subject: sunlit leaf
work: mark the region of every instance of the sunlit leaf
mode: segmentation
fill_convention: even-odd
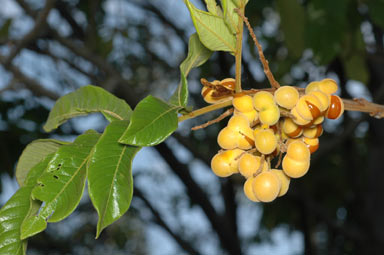
[[[99,87],[91,85],[88,85],[80,88],[58,99],[52,110],[50,112],[47,122],[44,126],[44,130],[48,132],[56,128],[71,118],[97,112],[102,113],[109,121],[118,120],[129,119],[132,110],[124,100],[118,98],[107,91]]]
[[[206,47],[212,51],[228,51],[234,54],[236,47],[236,37],[230,30],[222,17],[197,9],[194,5],[191,4],[189,0],[184,0],[190,12],[194,25],[199,36],[200,40]]]
[[[93,131],[81,135],[71,144],[61,146],[54,155],[52,159],[49,163],[46,170],[37,180],[37,184],[32,191],[31,195],[33,199],[45,202],[41,208],[38,215],[29,218],[23,222],[21,235],[23,239],[36,234],[42,231],[46,228],[47,222],[56,222],[61,220],[68,216],[75,209],[79,202],[84,190],[86,175],[86,167],[90,154],[91,150],[98,140],[100,135]]]
[[[23,221],[29,216],[37,212],[41,203],[30,198],[31,192],[35,185],[37,179],[46,168],[53,155],[48,156],[42,161],[34,166],[29,172],[24,186],[20,188],[15,193],[0,210],[0,254],[8,254],[21,255],[26,253],[26,240],[21,240],[21,226]]]
[[[239,18],[238,14],[234,11],[235,8],[239,8],[238,7],[235,2],[236,1],[230,0],[222,0],[222,2],[224,14],[223,14],[225,22],[233,34],[235,34],[238,29]]]
[[[188,86],[186,77],[187,77],[192,68],[197,67],[205,63],[209,59],[212,54],[212,52],[205,47],[200,41],[198,35],[195,33],[191,35],[189,40],[188,51],[188,55],[186,59],[180,64],[181,79],[180,83],[170,100],[171,104],[183,107],[187,106],[188,94]]]
[[[121,217],[128,209],[131,202],[133,190],[133,183],[131,165],[133,158],[140,149],[140,147],[130,146],[119,144],[118,140],[128,126],[129,121],[113,121],[106,128],[103,134],[93,149],[88,165],[88,191],[93,204],[99,216],[97,227],[97,232],[96,237],[98,237],[103,229]]]
[[[208,11],[213,14],[217,16],[223,16],[222,10],[221,9],[219,5],[218,7],[216,0],[204,0],[206,4],[207,8]]]
[[[56,152],[59,147],[64,144],[68,144],[69,143],[53,139],[38,139],[28,144],[22,153],[18,161],[16,168],[16,178],[19,184],[19,186],[23,186],[26,177],[31,168],[39,162],[46,156],[51,153]]]
[[[170,105],[163,101],[150,95],[140,101],[133,112],[129,126],[125,131],[119,140],[120,143],[138,146],[151,146],[159,144],[177,129],[178,125],[177,111],[181,108],[178,106]]]

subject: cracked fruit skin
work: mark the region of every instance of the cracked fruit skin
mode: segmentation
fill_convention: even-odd
[[[268,129],[264,130],[261,130],[256,133],[254,137],[255,141],[255,146],[258,151],[263,154],[269,154],[273,152],[276,149],[277,145],[277,139],[272,129]]]
[[[274,200],[278,195],[280,191],[281,185],[280,181],[276,174],[270,171],[266,171],[268,172],[263,172],[256,176],[252,184],[253,191],[257,199],[263,202],[270,202]]]
[[[326,113],[326,117],[329,119],[338,119],[343,114],[344,110],[344,104],[342,100],[339,96],[335,95],[331,95],[331,102],[328,109]]]
[[[305,175],[308,171],[310,164],[310,163],[309,159],[300,161],[301,160],[296,160],[292,158],[287,154],[283,159],[282,166],[284,173],[288,176],[292,178],[299,178]]]
[[[254,192],[253,191],[253,183],[255,179],[255,177],[249,177],[245,182],[243,188],[244,193],[248,199],[254,202],[260,202],[260,200],[256,197]]]
[[[227,177],[235,173],[238,173],[238,160],[234,160],[241,154],[245,151],[238,149],[233,149],[235,150],[231,150],[223,151],[218,153],[212,158],[211,163],[211,168],[212,170],[215,174],[216,175],[220,177]]]
[[[310,95],[305,95],[300,98],[297,103],[295,107],[297,112],[303,119],[311,121],[314,119],[318,118],[321,114],[320,108],[320,104],[321,104],[318,98],[314,96],[309,94]]]
[[[275,91],[274,96],[275,100],[278,105],[287,109],[292,109],[296,104],[299,99],[299,94],[297,90],[293,87],[289,86],[281,86]]]

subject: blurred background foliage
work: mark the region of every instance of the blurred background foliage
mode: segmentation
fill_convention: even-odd
[[[177,132],[163,144],[141,151],[134,163],[135,192],[130,210],[124,217],[105,231],[98,240],[94,240],[97,216],[86,197],[74,214],[62,223],[50,225],[47,231],[31,239],[29,243],[29,254],[299,254],[382,254],[384,247],[384,168],[382,162],[384,155],[384,122],[359,113],[346,113],[340,121],[329,121],[324,124],[325,132],[320,140],[320,150],[313,155],[309,173],[301,179],[292,181],[288,194],[270,204],[255,204],[245,198],[242,191],[243,179],[238,176],[222,179],[213,176],[209,169],[210,159],[219,149],[215,139],[224,122],[192,133],[189,128],[221,114],[217,112],[182,123]],[[188,38],[194,31],[187,9],[181,0],[3,0],[0,15],[0,153],[2,184],[2,204],[15,191],[14,170],[17,159],[26,145],[34,139],[50,137],[69,140],[90,127],[101,131],[107,122],[100,116],[72,120],[50,135],[42,132],[42,126],[54,101],[60,96],[86,84],[96,84],[124,99],[132,106],[149,93],[167,99],[178,83],[179,71],[178,66],[186,56]],[[383,40],[384,18],[384,0],[250,0],[246,10],[246,14],[264,48],[264,52],[277,79],[282,84],[304,86],[311,81],[329,77],[339,81],[341,96],[347,98],[362,97],[380,104],[384,104],[384,49]],[[222,52],[216,52],[209,61],[189,75],[190,103],[195,109],[205,105],[201,97],[199,79],[203,77],[209,80],[234,77],[234,57]],[[268,86],[258,59],[257,50],[247,35],[245,39],[242,77],[245,88],[260,88]],[[204,9],[203,1],[195,0],[195,4]]]

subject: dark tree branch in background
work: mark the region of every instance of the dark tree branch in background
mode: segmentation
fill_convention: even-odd
[[[190,254],[194,254],[199,255],[200,253],[191,246],[187,241],[182,238],[180,234],[173,231],[163,219],[159,212],[157,211],[149,201],[137,187],[135,187],[134,192],[135,196],[141,199],[149,210],[150,210],[154,218],[155,223],[157,224],[165,230],[179,245],[182,249]]]
[[[226,249],[230,254],[236,255],[241,254],[241,250],[240,245],[238,242],[238,237],[231,230],[227,222],[227,219],[217,212],[209,200],[207,195],[201,188],[194,180],[190,174],[187,166],[179,161],[175,156],[170,148],[163,142],[155,147],[160,154],[162,156],[173,171],[181,180],[185,185],[187,189],[187,192],[192,202],[200,205],[210,222],[213,228],[217,234],[220,240],[222,247]]]
[[[38,37],[42,32],[42,31],[46,25],[47,25],[46,20],[50,12],[53,7],[56,0],[46,0],[46,4],[36,18],[35,24],[31,31],[27,33],[24,37],[17,41],[17,43],[5,61],[3,61],[3,64],[6,68],[23,48],[30,42]]]

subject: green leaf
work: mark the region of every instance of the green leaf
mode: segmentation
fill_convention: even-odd
[[[159,144],[177,129],[178,125],[177,111],[181,108],[180,107],[167,104],[167,103],[150,95],[138,103],[132,115],[130,124],[119,140],[120,143],[137,146],[151,146]]]
[[[188,94],[188,85],[186,77],[187,77],[192,68],[197,67],[205,63],[209,59],[213,52],[209,50],[200,42],[198,35],[195,33],[190,36],[188,47],[188,55],[186,59],[182,62],[180,66],[181,80],[179,85],[169,101],[171,104],[183,107],[187,106]]]
[[[206,6],[207,6],[207,10],[214,15],[222,17],[223,15],[222,11],[220,7],[219,5],[218,7],[216,0],[205,0]]]
[[[233,34],[235,34],[238,29],[239,18],[238,14],[234,11],[235,8],[239,8],[233,0],[222,0],[223,9],[224,13],[224,18],[225,22]]]
[[[306,16],[305,11],[303,6],[299,4],[297,0],[277,0],[277,7],[280,14],[281,23],[281,28],[283,32],[284,36],[284,40],[288,50],[291,55],[295,58],[300,58],[305,48],[305,36]]]
[[[55,105],[49,115],[47,122],[44,126],[44,130],[48,132],[56,128],[71,118],[78,116],[86,115],[90,113],[99,112],[103,114],[109,121],[118,120],[129,119],[132,111],[128,104],[123,100],[118,98],[107,91],[99,87],[91,85],[88,85],[80,88],[58,99]]]
[[[18,161],[16,168],[16,178],[19,184],[19,186],[23,186],[26,177],[31,168],[39,162],[45,157],[49,154],[56,152],[59,147],[64,144],[68,144],[69,143],[53,139],[39,139],[32,142],[26,146],[21,155]]]
[[[0,38],[7,38],[9,33],[9,29],[12,23],[12,19],[11,18],[7,18],[9,19],[6,19],[2,26],[0,28]]]
[[[201,41],[206,47],[212,51],[228,51],[234,53],[236,49],[236,37],[230,30],[222,17],[197,9],[194,5],[191,4],[189,0],[184,0],[188,8],[195,27]]]
[[[21,255],[26,253],[26,240],[21,240],[21,227],[22,223],[28,216],[37,212],[40,206],[40,203],[31,199],[30,196],[37,179],[46,168],[53,155],[48,156],[42,161],[33,167],[28,174],[25,185],[18,190],[7,202],[0,210],[0,254],[4,254]]]
[[[21,235],[22,239],[32,236],[42,231],[46,228],[47,222],[56,222],[63,219],[73,212],[80,200],[84,190],[86,175],[86,166],[92,149],[98,140],[100,135],[93,131],[81,135],[71,144],[61,146],[54,155],[52,159],[49,163],[45,171],[37,180],[37,184],[32,191],[31,197],[36,200],[39,200],[45,203],[41,208],[39,214],[25,220],[22,225],[22,231]]]
[[[133,190],[133,183],[131,165],[133,159],[135,155],[140,149],[140,147],[130,146],[119,144],[118,140],[128,125],[129,121],[113,121],[106,128],[103,134],[93,149],[88,165],[88,189],[91,200],[99,216],[97,227],[96,239],[103,229],[121,217],[128,209],[131,202]]]
[[[344,60],[343,58],[347,76],[350,79],[352,79],[360,81],[365,84],[367,84],[369,77],[369,72],[367,68],[365,60],[364,55],[359,54],[355,54],[351,56],[345,59]]]

